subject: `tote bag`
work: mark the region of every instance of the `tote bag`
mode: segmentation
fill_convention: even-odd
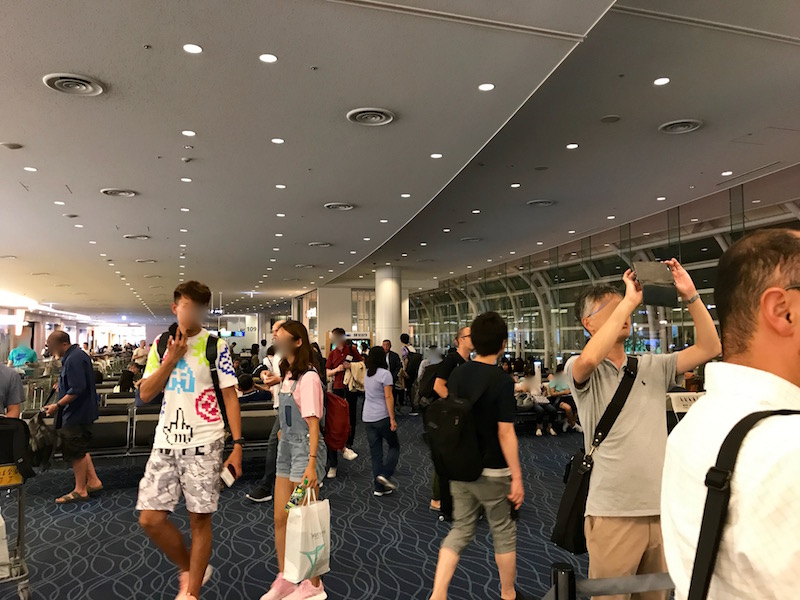
[[[330,509],[328,500],[318,500],[314,492],[309,490],[302,505],[289,510],[286,533],[286,546],[283,578],[293,583],[300,583],[308,578],[320,576],[330,571]]]

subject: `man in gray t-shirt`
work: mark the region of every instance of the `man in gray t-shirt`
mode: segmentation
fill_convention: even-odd
[[[20,414],[20,406],[25,400],[25,393],[20,375],[14,370],[4,365],[0,365],[0,415],[5,414],[6,417],[13,418],[19,418]]]
[[[625,406],[606,439],[594,454],[594,465],[587,502],[585,529],[590,561],[589,578],[601,578],[667,571],[660,531],[660,489],[667,437],[665,398],[677,375],[689,371],[719,355],[722,347],[715,326],[690,277],[676,259],[664,262],[672,273],[677,290],[689,309],[696,329],[696,344],[682,351],[668,355],[646,354],[638,358],[638,374]],[[581,355],[569,360],[565,368],[583,426],[586,447],[591,446],[595,428],[619,385],[627,359],[624,344],[630,334],[632,313],[642,302],[642,290],[630,269],[624,276],[626,291],[624,297],[612,286],[595,286],[584,290],[575,305],[576,316],[591,336]],[[639,600],[666,600],[667,591],[632,595]],[[626,600],[626,596],[602,596],[606,600]]]

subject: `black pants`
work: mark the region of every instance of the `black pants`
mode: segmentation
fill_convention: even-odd
[[[347,400],[349,409],[350,425],[350,433],[345,447],[352,448],[354,442],[356,426],[358,418],[358,401],[360,394],[356,392],[351,392],[345,389],[338,389],[334,388],[333,393]],[[338,451],[327,449],[327,468],[338,468]]]
[[[267,453],[265,463],[265,473],[262,479],[258,481],[258,487],[271,494],[274,490],[276,474],[277,448],[278,444],[278,433],[280,430],[280,419],[276,417],[275,422],[271,431],[267,446]]]

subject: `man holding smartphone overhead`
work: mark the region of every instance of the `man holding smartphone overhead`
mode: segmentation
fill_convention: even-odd
[[[211,298],[210,289],[202,283],[189,281],[175,288],[172,309],[178,320],[177,326],[162,335],[169,337],[167,344],[159,343],[161,335],[152,345],[139,393],[143,402],[149,402],[163,391],[164,397],[153,449],[140,485],[136,509],[141,511],[139,522],[148,535],[180,570],[178,600],[194,600],[199,597],[200,587],[210,579],[212,568],[208,565],[212,548],[211,516],[217,510],[223,468],[236,477],[241,475],[242,449],[240,409],[235,387],[237,383],[230,352],[226,342],[211,335],[201,326]],[[185,497],[192,532],[191,547],[187,550],[181,532],[166,518],[174,509],[181,495]],[[234,449],[224,465],[225,426],[221,401],[234,439]],[[212,360],[216,373],[212,372]]]

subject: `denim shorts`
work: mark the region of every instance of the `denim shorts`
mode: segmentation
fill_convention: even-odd
[[[309,435],[294,435],[283,433],[278,444],[276,467],[276,477],[287,479],[295,483],[301,483],[306,469],[309,463],[310,447]],[[320,432],[316,464],[316,468],[318,481],[322,481],[325,475],[325,463],[327,451],[324,441]]]

